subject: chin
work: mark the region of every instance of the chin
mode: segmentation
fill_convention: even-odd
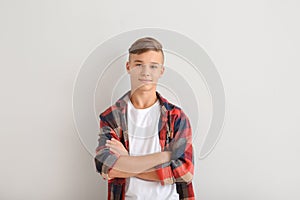
[[[138,91],[143,92],[148,92],[156,89],[155,88],[154,86],[150,84],[151,85],[144,85],[139,87],[134,90]]]

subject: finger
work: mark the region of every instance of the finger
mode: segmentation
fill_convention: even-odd
[[[106,176],[102,175],[101,175],[103,179],[104,177],[104,180],[106,180]]]
[[[111,148],[116,148],[118,147],[114,144],[108,143],[106,143],[105,146]]]
[[[107,139],[106,144],[113,144],[113,142],[109,140],[108,141]]]
[[[107,139],[106,144],[114,145],[117,146],[118,144],[116,142],[109,140],[108,141]]]
[[[122,143],[111,142],[107,142],[106,145],[107,146],[113,147],[121,149],[125,148],[124,147],[122,144]]]
[[[114,141],[107,140],[106,143],[107,144],[116,146],[120,146],[118,145],[120,144]]]
[[[111,140],[107,140],[106,143],[117,145],[120,143],[121,144],[123,143],[121,143],[117,140],[113,139]]]
[[[124,145],[119,141],[115,139],[114,138],[111,142],[117,145],[122,146]]]
[[[122,145],[123,145],[120,141],[114,138],[113,137],[110,141],[117,144]]]
[[[109,149],[115,153],[118,152],[120,154],[122,152],[126,151],[127,153],[127,150],[123,148],[118,147],[120,146],[116,146],[108,144],[106,146],[109,148],[111,148]]]
[[[113,142],[119,142],[117,139],[113,138],[112,137],[110,141]]]
[[[116,140],[112,141],[111,140],[107,140],[105,146],[116,149],[116,150],[120,152],[124,152],[124,151],[128,152],[126,148],[124,147],[122,143]]]

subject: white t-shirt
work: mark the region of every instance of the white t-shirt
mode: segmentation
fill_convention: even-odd
[[[128,109],[127,113],[128,125],[129,147],[129,154],[135,156],[144,155],[153,153],[157,152],[161,152],[161,149],[159,141],[158,129],[158,125],[160,114],[160,105],[158,99],[152,106],[145,109],[136,109],[129,99],[128,104]],[[176,184],[168,185],[163,185],[158,181],[148,181],[133,177],[131,177],[126,179],[125,198],[127,200],[163,200],[167,199],[168,200],[179,199],[178,193],[176,191]]]

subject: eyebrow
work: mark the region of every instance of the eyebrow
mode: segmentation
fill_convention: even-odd
[[[143,61],[141,60],[134,60],[134,62],[139,62],[143,63]],[[153,62],[149,62],[152,64],[159,64],[161,63]]]

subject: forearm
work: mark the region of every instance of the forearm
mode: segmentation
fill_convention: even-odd
[[[111,169],[109,173],[109,178],[121,178],[136,177],[144,180],[151,181],[159,181],[159,178],[154,168],[151,168],[150,170],[137,174],[138,173],[133,173],[123,172],[115,169]]]
[[[113,167],[110,171],[109,175],[111,178],[118,177],[126,178],[132,176],[134,176],[152,168],[160,164],[162,164],[170,161],[171,157],[171,153],[169,152],[157,152],[159,153],[155,153],[142,156],[120,156]]]
[[[160,181],[160,180],[155,168],[152,168],[149,170],[136,175],[135,177],[145,180],[150,181]]]
[[[126,178],[135,176],[139,175],[136,173],[132,173],[121,171],[113,168],[109,171],[108,175],[110,179],[113,178]]]

